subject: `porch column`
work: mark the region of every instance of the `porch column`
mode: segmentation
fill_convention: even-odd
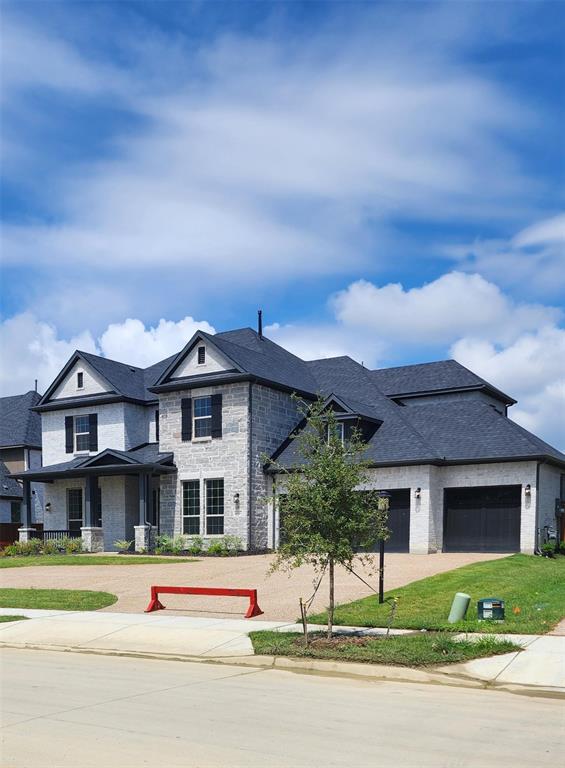
[[[134,527],[135,533],[135,552],[148,552],[152,547],[150,534],[151,530],[151,526],[147,524],[149,485],[149,475],[146,473],[139,473],[139,516],[138,525]]]
[[[29,540],[34,530],[31,526],[32,516],[31,497],[31,485],[29,480],[23,480],[23,496],[21,508],[22,518],[22,527],[18,529],[19,541],[24,542]]]
[[[104,544],[103,531],[102,527],[95,525],[97,514],[98,492],[98,477],[94,475],[86,475],[85,503],[85,524],[81,529],[81,536],[83,544],[83,549],[88,552],[104,552]]]

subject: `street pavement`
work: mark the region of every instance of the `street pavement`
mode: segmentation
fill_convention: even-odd
[[[92,612],[48,611],[0,608],[0,614],[28,616],[30,620],[0,623],[0,646],[47,648],[121,654],[143,654],[156,657],[195,658],[217,662],[260,663],[258,658],[253,659],[253,648],[247,633],[254,630],[300,631],[299,625],[279,622],[205,618],[170,615],[165,611],[148,614],[128,614]],[[304,659],[275,659],[261,656],[261,662],[267,666],[290,666],[301,671],[316,670],[322,672],[393,679],[417,680],[455,685],[470,681],[496,686],[521,686],[533,691],[565,695],[565,636],[507,635],[503,636],[525,649],[499,656],[425,670],[411,670],[405,668]],[[337,627],[337,631],[374,635],[382,634],[387,630]],[[408,630],[391,630],[395,634],[405,634]],[[470,634],[471,639],[481,636]]]
[[[564,732],[564,701],[514,695],[506,692],[298,675],[280,670],[26,650],[2,649],[2,738],[1,765],[5,768],[138,768],[144,766],[175,768],[310,768],[351,766],[389,768],[539,768],[560,764]]]

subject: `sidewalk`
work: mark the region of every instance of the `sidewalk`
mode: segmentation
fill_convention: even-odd
[[[385,680],[405,680],[477,687],[491,687],[552,694],[565,696],[565,636],[512,635],[501,636],[521,646],[525,651],[430,669],[420,669],[298,658],[254,656],[248,633],[256,630],[300,631],[299,625],[282,622],[237,620],[148,614],[54,611],[2,608],[0,615],[23,615],[31,620],[0,623],[0,646],[42,648],[83,652],[134,655],[259,666]],[[343,627],[336,627],[337,632],[355,631],[367,635],[385,634],[386,630]],[[404,634],[409,630],[392,630],[393,634]]]

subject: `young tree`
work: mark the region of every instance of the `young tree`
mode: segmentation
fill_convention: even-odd
[[[304,428],[295,437],[295,466],[289,469],[272,460],[271,467],[279,473],[286,475],[284,505],[281,514],[284,518],[284,535],[273,564],[273,569],[295,568],[305,563],[312,564],[318,573],[327,568],[329,577],[328,638],[332,637],[335,605],[334,582],[335,564],[351,567],[358,550],[371,549],[380,538],[388,538],[387,519],[388,499],[380,497],[378,491],[359,491],[367,479],[368,462],[365,457],[366,447],[359,429],[354,427],[343,441],[334,410],[326,408],[322,398],[310,405],[300,405],[306,421]],[[360,554],[360,560],[372,561],[371,554]]]

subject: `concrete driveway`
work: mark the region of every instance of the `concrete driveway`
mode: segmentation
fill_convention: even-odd
[[[258,588],[260,606],[265,613],[259,619],[277,621],[294,621],[299,614],[299,597],[310,598],[316,578],[313,568],[303,567],[287,574],[278,572],[268,576],[272,555],[256,555],[231,558],[203,558],[195,562],[157,565],[107,566],[62,566],[4,569],[0,571],[1,587],[80,589],[107,591],[118,596],[117,603],[103,610],[111,612],[139,613],[145,609],[149,601],[149,588],[151,584],[170,585]],[[495,559],[505,555],[457,553],[439,553],[430,555],[388,554],[386,558],[385,589],[396,588],[417,580],[471,563]],[[247,600],[239,598],[217,598],[169,595],[162,600],[171,614],[213,617],[241,617],[247,606]],[[338,603],[344,603],[372,594],[371,590],[345,569],[336,568],[336,598]],[[312,607],[312,612],[322,610],[327,603],[327,583],[322,583]],[[357,570],[367,581],[377,586],[377,576],[365,567],[359,566]]]

